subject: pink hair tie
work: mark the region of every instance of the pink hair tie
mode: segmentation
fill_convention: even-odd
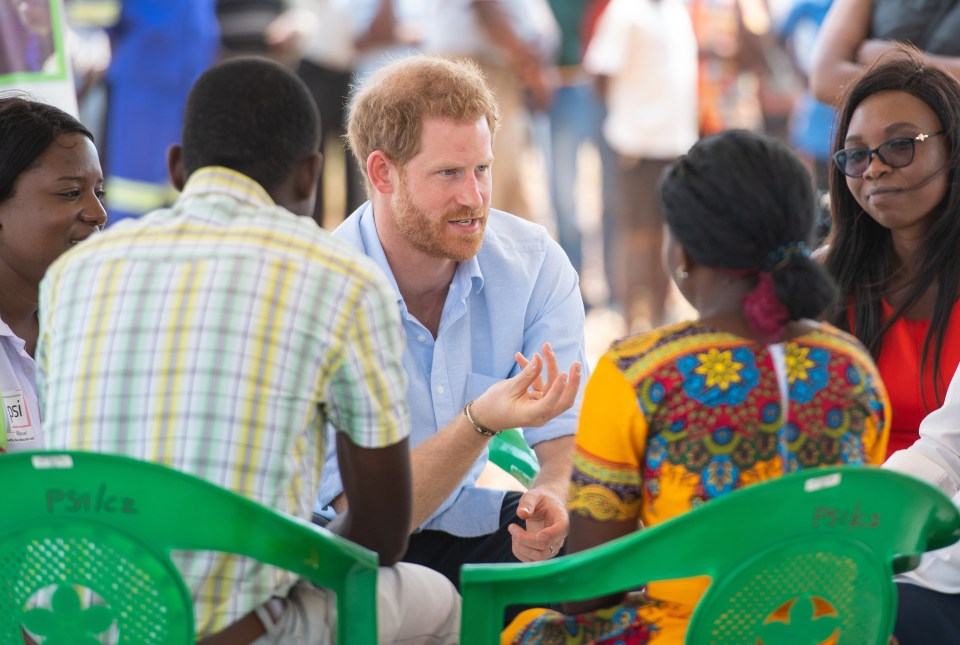
[[[790,315],[788,309],[780,300],[775,291],[772,274],[763,270],[759,274],[757,284],[754,289],[741,298],[744,317],[749,326],[763,339],[767,342],[775,342],[781,337]]]

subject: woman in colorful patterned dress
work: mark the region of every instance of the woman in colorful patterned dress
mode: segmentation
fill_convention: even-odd
[[[700,318],[617,341],[600,360],[586,387],[577,438],[569,500],[570,524],[567,552],[581,551],[665,521],[737,488],[806,468],[833,465],[880,464],[887,442],[888,399],[871,357],[853,337],[829,325],[812,321],[832,304],[836,290],[823,268],[809,258],[807,246],[814,229],[814,194],[809,176],[792,151],[770,138],[744,131],[729,131],[703,139],[665,172],[658,187],[668,228],[663,255],[665,267]],[[533,609],[520,615],[503,634],[503,643],[681,643],[693,608],[709,582],[700,578],[649,584],[646,594],[631,593],[564,605],[565,613]]]

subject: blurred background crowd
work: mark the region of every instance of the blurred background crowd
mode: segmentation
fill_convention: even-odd
[[[170,202],[176,197],[166,178],[165,149],[178,140],[185,97],[196,76],[216,61],[239,55],[266,55],[295,69],[316,96],[324,128],[325,169],[314,218],[331,229],[366,199],[362,182],[343,145],[344,104],[351,89],[384,63],[417,51],[470,57],[479,63],[501,102],[503,121],[495,145],[493,207],[539,222],[552,231],[580,273],[593,355],[626,331],[641,331],[684,316],[684,305],[660,267],[661,218],[654,191],[661,169],[704,135],[735,127],[771,134],[793,146],[806,161],[819,189],[825,190],[832,109],[814,100],[806,90],[811,46],[831,0],[363,0],[65,0],[53,26],[15,30],[17,10],[51,4],[46,0],[0,0],[0,87],[13,62],[1,58],[14,49],[31,51],[35,69],[54,59],[43,32],[62,28],[67,63],[72,69],[80,118],[96,135],[106,177],[107,205],[111,224]],[[26,48],[24,38],[39,42]]]

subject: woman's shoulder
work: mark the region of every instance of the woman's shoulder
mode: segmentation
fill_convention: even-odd
[[[655,369],[659,366],[676,361],[681,356],[710,347],[728,347],[744,345],[751,345],[750,341],[735,335],[708,327],[699,321],[684,321],[624,337],[614,342],[604,356],[625,372],[629,371],[635,375]]]
[[[702,333],[705,328],[697,321],[685,321],[642,332],[635,333],[616,340],[612,343],[608,353],[622,357],[642,354],[660,346]]]
[[[861,342],[854,335],[826,322],[819,322],[808,332],[787,342],[798,345],[815,346],[828,351],[832,354],[847,356],[853,360],[873,365],[874,361],[869,352]]]

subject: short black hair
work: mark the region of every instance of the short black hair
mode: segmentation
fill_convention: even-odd
[[[761,271],[777,251],[802,243],[809,246],[813,241],[816,217],[815,194],[811,177],[799,159],[787,146],[768,136],[743,130],[730,130],[702,139],[663,173],[658,185],[658,192],[666,222],[672,234],[695,263],[708,267],[741,271]],[[773,272],[774,288],[779,299],[789,311],[791,320],[818,317],[834,303],[836,286],[823,268],[807,255],[797,254],[782,268]]]
[[[295,163],[319,150],[320,121],[317,106],[307,87],[292,71],[280,64],[263,58],[239,57],[213,66],[200,76],[190,91],[185,110],[183,133],[183,163],[187,176],[205,166],[219,165],[241,172],[259,183],[269,192],[277,188],[289,174]]]
[[[28,99],[24,96],[0,96],[0,203],[13,196],[15,184],[20,175],[34,166],[38,159],[62,133],[79,133],[94,141],[94,137],[86,127],[72,116],[52,105]]]

